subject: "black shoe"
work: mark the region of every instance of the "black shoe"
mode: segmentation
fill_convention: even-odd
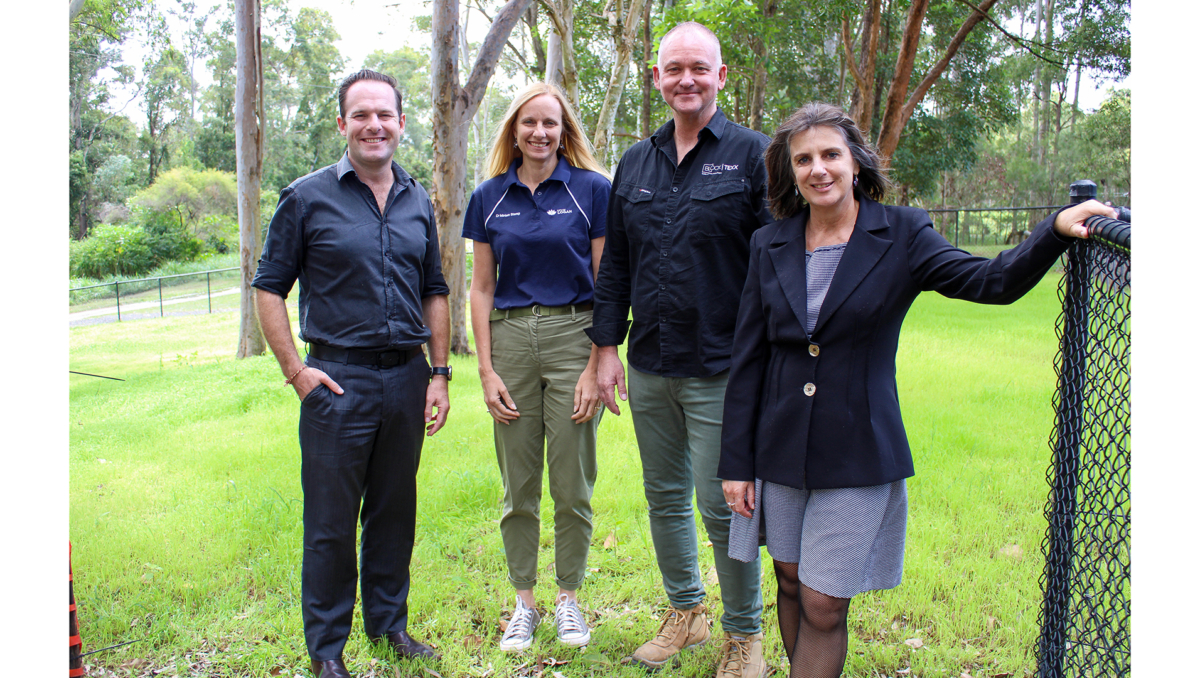
[[[398,656],[408,659],[419,658],[438,659],[442,657],[428,646],[414,639],[404,631],[399,631],[383,638],[392,648]]]
[[[311,670],[315,678],[355,678],[348,671],[342,659],[338,658],[333,660],[317,661],[315,660],[311,662]]]

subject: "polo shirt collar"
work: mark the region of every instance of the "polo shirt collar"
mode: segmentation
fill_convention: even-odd
[[[559,181],[565,184],[568,183],[571,175],[571,166],[564,156],[559,153],[557,165],[546,181],[553,180]],[[505,175],[501,187],[502,191],[507,191],[511,186],[518,183],[517,169],[523,164],[523,158],[516,158],[511,163]]]

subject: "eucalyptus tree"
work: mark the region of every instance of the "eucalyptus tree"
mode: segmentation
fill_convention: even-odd
[[[460,85],[459,62],[461,33],[458,0],[434,0],[432,20],[432,53],[431,66],[433,105],[433,146],[434,156],[431,196],[438,225],[443,273],[450,288],[451,328],[451,350],[458,355],[470,352],[465,319],[466,284],[465,271],[465,250],[461,233],[466,203],[464,158],[467,154],[467,128],[479,107],[509,35],[533,0],[508,0],[496,15],[478,53],[465,85]]]

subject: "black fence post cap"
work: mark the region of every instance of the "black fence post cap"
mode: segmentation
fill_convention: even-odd
[[[1070,186],[1070,204],[1078,204],[1090,199],[1095,199],[1097,192],[1095,182],[1086,179],[1073,182]]]

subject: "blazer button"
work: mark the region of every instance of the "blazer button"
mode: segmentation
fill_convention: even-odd
[[[818,345],[814,344],[810,344],[808,348],[808,352],[809,352],[811,356],[816,357],[819,355],[820,349]]]
[[[804,385],[804,391],[805,395],[809,396],[813,396],[816,390],[816,386],[810,382]]]

